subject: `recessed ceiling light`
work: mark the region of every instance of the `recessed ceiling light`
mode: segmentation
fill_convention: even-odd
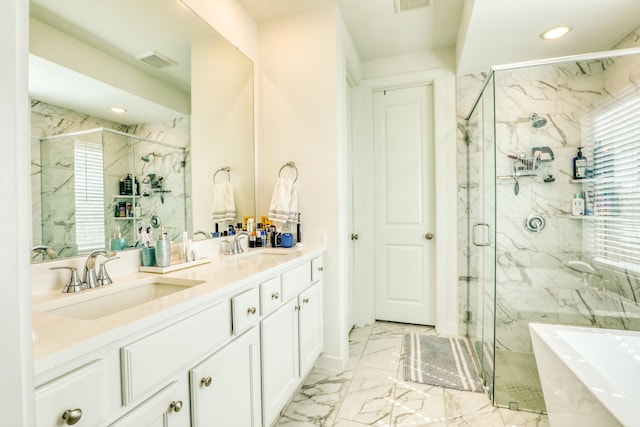
[[[560,26],[556,27],[546,30],[539,36],[543,39],[548,40],[556,39],[562,37],[571,31],[573,27],[567,26]]]
[[[126,113],[128,111],[125,108],[121,107],[111,107],[111,111],[115,113],[122,114],[122,113]]]

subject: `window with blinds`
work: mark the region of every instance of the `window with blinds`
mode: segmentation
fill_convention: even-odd
[[[592,180],[588,183],[588,193],[593,199],[594,218],[586,229],[591,229],[587,240],[599,260],[621,268],[640,271],[640,91],[636,91],[592,113],[588,121],[588,150],[593,160]]]
[[[105,217],[104,194],[103,159],[103,149],[101,143],[82,141],[75,140],[74,149],[74,174],[75,196],[76,230],[76,243],[79,254],[86,254],[105,247]]]

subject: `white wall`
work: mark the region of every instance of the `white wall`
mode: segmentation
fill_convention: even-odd
[[[332,4],[325,4],[316,10],[292,15],[261,24],[259,34],[261,90],[260,110],[262,126],[259,159],[258,216],[267,211],[279,169],[285,162],[294,161],[299,171],[297,185],[303,232],[325,232],[327,237],[327,253],[324,272],[324,341],[325,349],[320,364],[335,369],[342,369],[348,357],[348,350],[345,317],[346,286],[344,276],[344,187],[341,162],[343,151],[339,137],[340,120],[339,93],[343,82],[338,81],[337,36],[337,7]]]
[[[0,197],[4,208],[0,210],[0,219],[4,244],[0,248],[0,269],[2,276],[0,287],[0,339],[3,349],[0,367],[0,405],[3,409],[0,426],[34,426],[34,383],[32,353],[30,275],[30,216],[23,213],[30,212],[29,189],[29,108],[27,65],[28,51],[28,2],[20,0],[5,0],[0,5],[0,56],[2,63],[0,70],[0,127],[2,134],[0,141]]]

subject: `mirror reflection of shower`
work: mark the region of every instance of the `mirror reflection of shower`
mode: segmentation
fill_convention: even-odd
[[[547,119],[544,118],[540,116],[536,113],[532,113],[529,117],[529,118],[532,122],[532,123],[533,128],[539,128],[544,127],[547,123]]]

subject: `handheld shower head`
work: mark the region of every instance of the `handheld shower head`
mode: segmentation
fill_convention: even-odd
[[[532,126],[535,128],[540,128],[546,125],[548,120],[540,116],[536,113],[532,113],[529,117],[529,118],[532,122]]]
[[[148,153],[148,154],[141,156],[141,160],[148,163],[149,162],[153,160],[157,157],[162,157],[160,154],[153,152]]]

